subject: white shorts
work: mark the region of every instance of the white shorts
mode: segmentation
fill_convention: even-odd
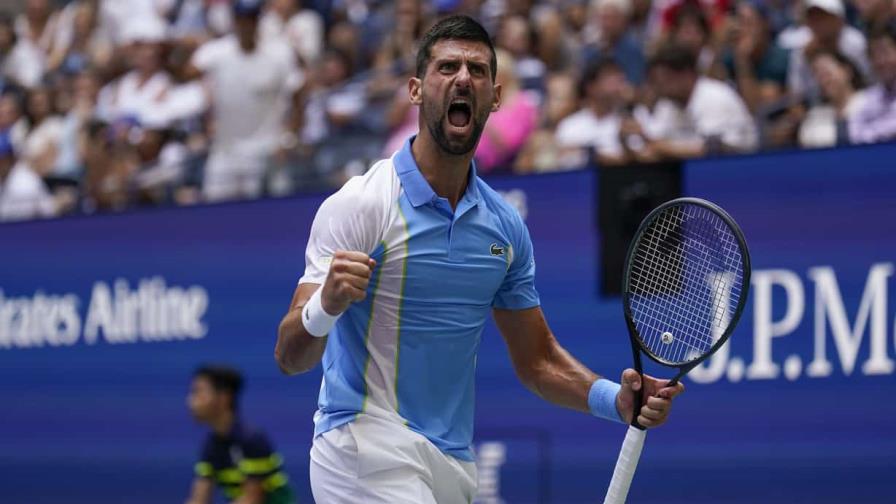
[[[315,437],[310,454],[310,478],[313,495],[317,504],[471,504],[476,494],[476,467],[474,463],[462,461],[443,453],[425,437],[392,421],[361,415],[358,419]]]

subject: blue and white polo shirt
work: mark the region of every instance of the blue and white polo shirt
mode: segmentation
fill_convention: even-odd
[[[418,168],[411,152],[412,137],[393,157],[376,163],[365,175],[353,178],[321,205],[313,223],[306,254],[306,270],[299,283],[324,283],[335,250],[363,251],[377,261],[364,301],[352,304],[331,330],[322,363],[324,371],[315,423],[316,436],[365,414],[391,420],[425,436],[445,453],[462,460],[473,460],[470,448],[473,435],[474,403],[474,374],[482,328],[493,307],[516,310],[539,306],[539,298],[534,285],[534,260],[530,236],[518,212],[476,175],[475,164],[471,166],[468,187],[454,211],[446,199],[436,195]]]

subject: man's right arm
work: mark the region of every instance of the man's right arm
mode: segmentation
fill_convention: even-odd
[[[316,366],[321,359],[326,346],[326,335],[313,336],[306,328],[306,323],[302,318],[305,306],[320,287],[321,291],[319,308],[327,315],[333,317],[341,315],[352,302],[364,300],[371,274],[376,262],[363,252],[339,251],[334,253],[330,267],[323,285],[311,283],[301,283],[295,291],[289,310],[280,323],[275,351],[275,358],[282,372],[290,375],[307,372]]]

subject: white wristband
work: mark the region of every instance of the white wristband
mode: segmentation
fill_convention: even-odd
[[[306,331],[311,335],[315,337],[322,337],[327,335],[330,331],[340,315],[332,316],[323,309],[321,299],[322,287],[319,287],[314,293],[305,305],[302,311],[302,323]]]

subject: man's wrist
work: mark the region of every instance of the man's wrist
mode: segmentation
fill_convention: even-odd
[[[323,287],[321,285],[312,295],[306,303],[302,310],[301,321],[306,331],[313,337],[322,337],[327,335],[335,324],[340,315],[331,315],[324,310],[321,299],[322,291]]]
[[[616,406],[618,393],[621,388],[620,384],[604,378],[598,378],[592,385],[588,395],[588,404],[590,412],[594,416],[608,420],[623,423],[624,421]]]

